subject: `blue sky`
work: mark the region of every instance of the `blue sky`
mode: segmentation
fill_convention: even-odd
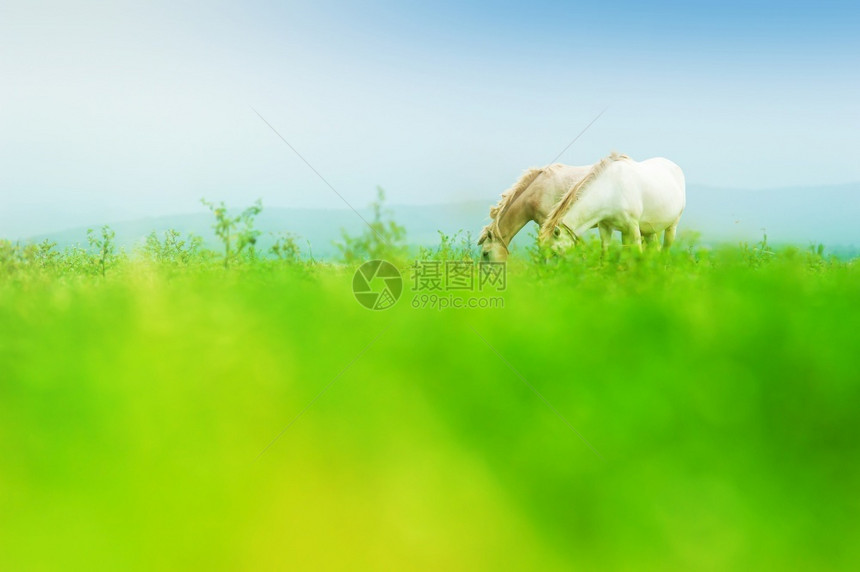
[[[265,205],[339,207],[343,204],[253,113],[252,107],[266,117],[353,205],[365,205],[380,184],[394,203],[421,203],[492,199],[527,167],[551,160],[602,108],[609,110],[561,159],[564,163],[588,164],[615,149],[639,158],[661,155],[679,162],[691,183],[750,189],[860,181],[860,38],[860,8],[857,3],[827,2],[802,6],[773,2],[667,3],[435,3],[417,7],[395,2],[235,3],[13,2],[0,6],[0,234],[10,236],[49,231],[59,227],[198,210],[200,196],[240,205],[262,196]]]

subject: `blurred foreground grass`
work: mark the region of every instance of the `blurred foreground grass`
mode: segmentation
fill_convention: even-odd
[[[101,278],[16,269],[0,283],[0,569],[297,569],[484,570],[856,569],[860,561],[860,456],[860,390],[856,334],[860,281],[857,265],[794,250],[776,254],[737,249],[618,259],[600,265],[592,247],[556,264],[511,263],[504,310],[412,310],[408,291],[392,310],[371,313],[355,303],[350,288],[353,267],[250,264],[225,271],[216,264],[172,268],[136,261],[123,261]],[[536,389],[600,452],[596,454],[522,382],[485,340]],[[264,448],[335,378],[335,383],[257,460]]]

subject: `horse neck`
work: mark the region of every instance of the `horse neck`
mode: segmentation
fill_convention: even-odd
[[[583,189],[581,196],[579,196],[562,219],[577,235],[580,235],[594,225],[599,218],[596,214],[602,211],[602,206],[605,202],[604,198],[606,194],[600,186],[605,182],[601,181],[595,181],[594,184],[597,188],[591,188]]]
[[[509,245],[514,236],[530,221],[534,219],[532,210],[529,206],[529,201],[523,200],[522,196],[516,199],[502,214],[497,222],[499,234],[505,245]]]

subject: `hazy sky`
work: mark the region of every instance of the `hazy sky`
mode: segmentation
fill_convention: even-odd
[[[607,112],[560,160],[585,165],[616,149],[639,159],[662,154],[682,165],[691,183],[744,188],[860,182],[860,5],[856,1],[807,3],[721,1],[706,9],[697,3],[437,2],[418,8],[395,2],[50,2],[3,0],[0,15],[0,236],[26,235],[74,225],[198,210],[201,195],[240,206],[261,196],[266,206],[344,206],[252,111],[260,111],[355,207],[367,204],[380,184],[394,203],[420,203],[493,198],[529,166],[547,163],[605,106]]]

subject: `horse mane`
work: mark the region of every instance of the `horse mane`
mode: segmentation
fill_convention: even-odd
[[[552,209],[540,230],[539,235],[539,240],[543,242],[549,239],[554,229],[560,224],[562,219],[572,206],[582,195],[593,181],[597,179],[609,165],[618,160],[630,160],[629,156],[615,152],[612,152],[609,156],[605,157],[596,163],[591,169],[588,174],[570,188]]]
[[[557,165],[551,165],[543,168],[533,167],[525,170],[519,179],[515,182],[513,186],[503,192],[498,203],[490,208],[489,216],[492,222],[484,227],[477,243],[481,244],[488,236],[493,227],[497,225],[498,218],[515,200],[520,195],[536,180],[539,175],[546,171],[555,167]]]

